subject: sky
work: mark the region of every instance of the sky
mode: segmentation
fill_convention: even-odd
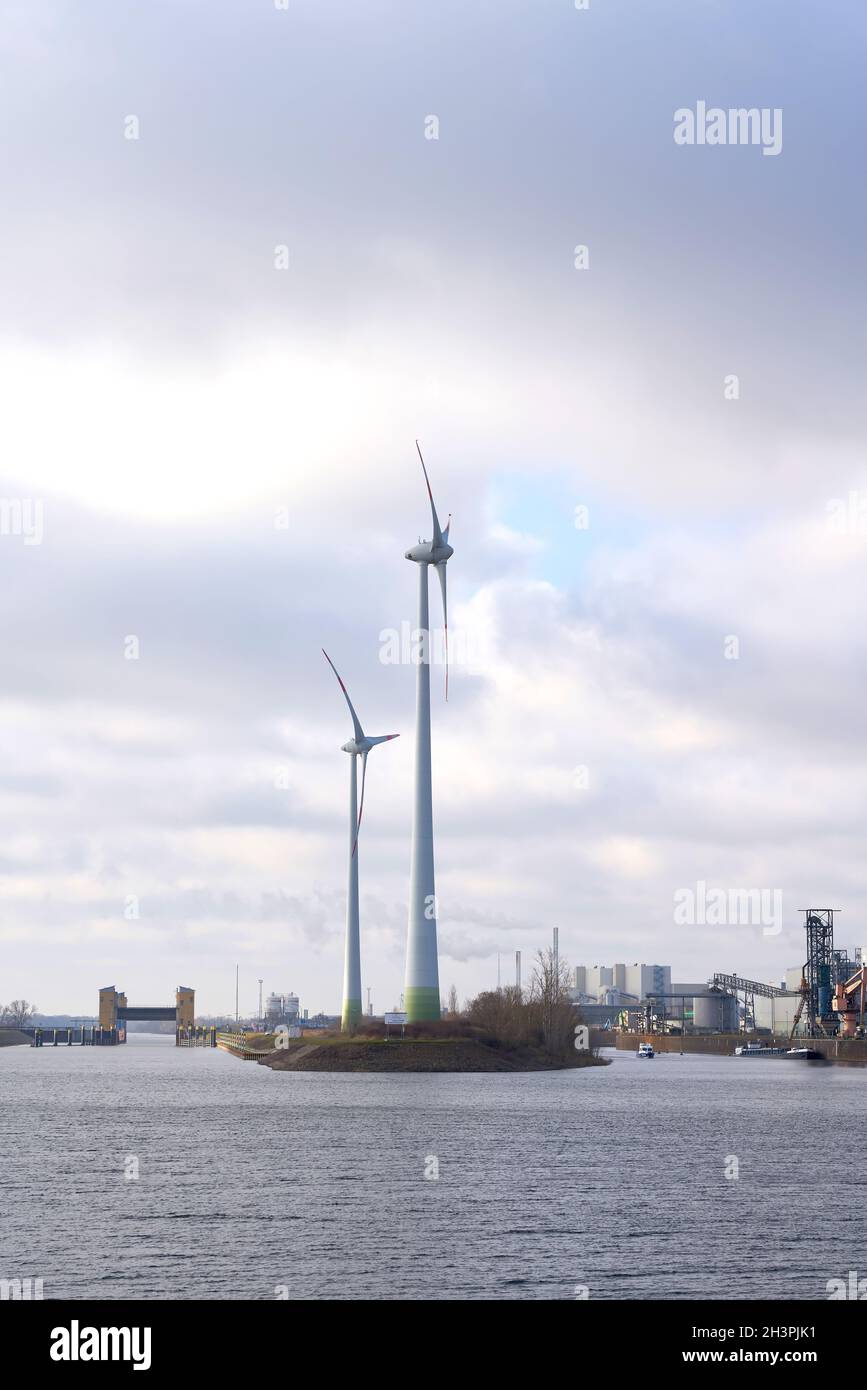
[[[431,525],[413,440],[421,439],[440,516],[451,514],[449,702],[433,670],[434,797],[441,990],[471,996],[549,943],[554,925],[570,963],[661,962],[688,981],[726,970],[775,982],[804,955],[800,908],[839,907],[838,945],[867,944],[864,588],[867,574],[864,360],[863,5],[741,0],[472,0],[212,0],[92,1],[7,4],[0,27],[3,216],[0,268],[0,625],[6,650],[0,680],[0,1000],[27,997],[44,1012],[94,1012],[98,987],[114,982],[134,1004],[170,1004],[177,984],[193,985],[201,1013],[233,1011],[236,963],[242,1012],[254,1012],[259,991],[296,991],[309,1011],[339,1012],[345,906],[349,718],[321,647],[341,670],[366,731],[402,735],[371,755],[360,849],[363,985],[378,1012],[399,1003],[406,946],[415,667],[388,640],[414,626],[416,573],[403,554]],[[698,105],[782,111],[782,147],[675,143],[675,112]],[[676,921],[676,894],[697,886],[781,893],[780,923]]]

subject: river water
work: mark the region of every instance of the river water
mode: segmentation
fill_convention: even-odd
[[[867,1071],[784,1061],[665,1055],[647,1063],[613,1051],[609,1067],[557,1073],[504,1075],[334,1075],[278,1073],[219,1051],[174,1048],[173,1039],[137,1034],[122,1048],[0,1049],[0,1278],[43,1278],[44,1298],[289,1298],[574,1299],[585,1286],[590,1298],[826,1299],[826,1282],[854,1270],[867,1277]]]

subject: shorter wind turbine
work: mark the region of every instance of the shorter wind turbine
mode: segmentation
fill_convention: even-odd
[[[328,654],[323,650],[323,654],[334,672],[347,703],[353,723],[354,737],[341,747],[351,756],[349,826],[349,840],[350,848],[348,874],[346,930],[341,1028],[345,1031],[353,1031],[362,1015],[362,995],[360,957],[358,839],[363,811],[367,759],[369,752],[374,746],[398,738],[397,734],[373,737],[365,735],[344,684]],[[357,760],[360,755],[362,760],[361,804],[359,808],[357,796]]]

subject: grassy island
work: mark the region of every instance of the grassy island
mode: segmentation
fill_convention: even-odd
[[[482,993],[459,1010],[453,989],[448,1010],[442,1020],[387,1029],[382,1021],[363,1018],[354,1032],[306,1030],[300,1038],[262,1034],[250,1042],[254,1051],[263,1053],[257,1060],[275,1070],[334,1072],[424,1072],[458,1073],[551,1071],[606,1065],[592,1049],[584,1053],[575,1049],[575,1031],[580,1019],[568,995],[568,978],[564,965],[550,952],[540,952],[527,991],[514,987]]]
[[[542,1048],[528,1045],[509,1045],[482,1032],[456,1031],[449,1019],[439,1024],[419,1025],[417,1034],[409,1025],[403,1038],[392,1028],[390,1037],[360,1031],[354,1034],[327,1032],[286,1040],[286,1045],[263,1051],[260,1063],[279,1071],[465,1073],[546,1071],[606,1064],[591,1053],[573,1053],[556,1059]]]

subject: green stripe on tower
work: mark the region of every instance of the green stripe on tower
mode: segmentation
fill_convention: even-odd
[[[342,1031],[352,1031],[360,1021],[362,1016],[362,1003],[360,999],[349,999],[344,1001],[342,1010],[341,1023],[341,1027]]]
[[[438,989],[421,986],[405,988],[405,1009],[407,1016],[407,1021],[411,1023],[433,1021],[441,1019],[441,1003]]]

